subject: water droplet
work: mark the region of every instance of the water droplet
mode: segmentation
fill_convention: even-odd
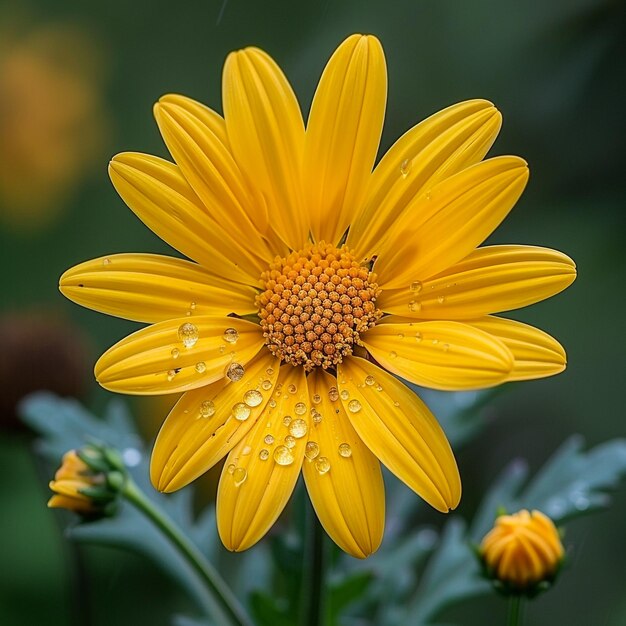
[[[109,258],[104,258],[102,262],[103,266],[106,266],[110,264],[111,262]]]
[[[338,448],[338,451],[341,457],[347,458],[351,457],[352,453],[352,449],[348,443],[341,443]]]
[[[289,430],[290,434],[297,438],[301,438],[305,436],[308,430],[308,426],[305,420],[299,418],[292,421],[289,426]]]
[[[179,357],[180,352],[177,348],[173,348],[171,351],[171,357],[175,359]]]
[[[333,386],[333,387],[330,388],[328,393],[329,397],[329,398],[332,402],[336,402],[339,398],[339,394],[337,388]]]
[[[266,370],[267,375],[270,376],[274,373],[274,372],[273,368],[269,367]]]
[[[433,339],[432,342],[433,345],[437,345],[439,342],[439,340],[437,339]]]
[[[375,380],[374,376],[370,375],[368,375],[365,379],[365,384],[369,386],[370,386],[374,385],[376,381]]]
[[[236,468],[235,464],[231,463],[232,464],[229,464],[227,468],[227,472],[232,475],[234,472]]]
[[[273,399],[270,399],[269,403],[268,403],[271,408],[275,408],[277,405],[276,400],[272,398]]]
[[[429,201],[431,200],[432,195],[430,191],[428,191],[425,195],[425,199]]]
[[[447,343],[444,343],[442,347],[445,352],[449,351],[450,347],[451,346]]]
[[[244,483],[247,478],[247,473],[246,469],[242,467],[239,467],[234,470],[233,475],[234,482],[237,487]]]
[[[212,417],[215,413],[215,406],[213,401],[207,400],[200,403],[200,415],[203,417]]]
[[[250,409],[247,405],[242,402],[234,404],[232,408],[232,413],[235,418],[240,421],[244,421],[248,419],[251,413]]]
[[[345,389],[341,391],[340,396],[342,400],[348,400],[349,396],[349,394],[348,390]]]
[[[320,395],[316,393],[315,395],[314,393],[311,399],[314,404],[319,404],[321,401],[321,397]]]
[[[190,311],[194,311],[195,310],[197,306],[196,302],[191,302],[189,307]]]
[[[326,474],[330,469],[330,463],[327,457],[318,457],[316,461],[315,460],[315,465],[316,469],[320,475]]]
[[[395,359],[397,357],[397,353],[395,351],[391,351],[389,354],[389,358],[391,359]]]
[[[311,461],[315,459],[319,454],[319,446],[315,441],[310,441],[306,443],[305,452],[305,457]]]
[[[411,300],[408,305],[409,311],[415,313],[419,312],[421,309],[421,303],[415,300]]]
[[[400,172],[402,177],[405,178],[407,177],[411,169],[412,163],[413,162],[409,159],[404,159],[401,163],[400,168]]]
[[[277,447],[274,451],[273,457],[275,461],[278,465],[285,466],[291,465],[294,461],[294,455],[288,447],[282,445]]]
[[[234,328],[226,328],[223,334],[223,340],[228,343],[234,344],[238,341],[239,337],[238,331]]]
[[[399,340],[403,340],[404,339],[404,335],[403,333],[399,333],[397,336],[397,337]]]
[[[348,404],[348,408],[351,413],[356,413],[360,411],[362,407],[360,402],[356,399],[352,399]]]
[[[250,407],[257,407],[262,403],[263,399],[263,395],[257,390],[249,390],[244,394],[243,399],[246,405]]]
[[[171,369],[167,371],[167,379],[170,383],[172,381],[177,373],[177,370],[173,369]]]
[[[265,444],[270,445],[272,445],[273,444],[275,440],[273,435],[269,434],[265,436],[264,440]]]
[[[201,374],[205,372],[207,368],[205,362],[199,361],[201,362],[196,363],[195,368],[197,372]]]
[[[272,387],[272,382],[268,379],[267,379],[263,381],[261,385],[262,389],[266,391],[270,390]]]
[[[416,332],[415,335],[415,337],[416,341],[420,342],[422,339],[422,334],[420,332]]]
[[[252,447],[248,445],[247,445],[243,448],[242,452],[242,456],[246,456],[249,455],[252,450]]]
[[[283,417],[283,424],[288,427],[292,420],[292,417],[289,415],[287,415]]]
[[[298,415],[303,415],[307,412],[307,408],[305,403],[300,402],[296,404],[294,408],[294,412]]]
[[[398,401],[394,401],[393,404],[395,408],[396,406],[396,408],[400,406],[400,403]]]
[[[181,325],[178,330],[178,336],[181,341],[186,348],[191,348],[197,343],[199,336],[198,327],[194,324],[188,322]]]
[[[419,281],[413,281],[410,285],[410,291],[415,292],[413,293],[418,293],[421,291],[422,287],[422,283]]]
[[[321,423],[322,419],[322,414],[317,411],[313,412],[315,413],[312,413],[312,418],[314,423],[317,424]]]
[[[242,379],[244,375],[245,371],[243,366],[240,363],[232,362],[226,369],[225,375],[232,381],[236,382]]]
[[[445,296],[441,295],[439,296],[438,296],[437,300],[439,304],[443,304],[445,301]]]
[[[291,435],[287,435],[284,439],[284,443],[287,448],[291,449],[295,447],[296,443],[296,439]]]
[[[295,384],[290,384],[288,387],[288,391],[290,394],[294,394],[297,392],[297,388]]]
[[[259,459],[263,461],[267,460],[269,457],[269,451],[266,449],[261,449],[259,453]]]
[[[383,388],[380,384],[376,386],[376,390],[379,392],[380,392],[384,389]]]

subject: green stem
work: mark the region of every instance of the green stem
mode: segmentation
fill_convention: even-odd
[[[519,626],[521,623],[521,613],[522,599],[521,595],[511,595],[509,601],[508,619],[507,622],[508,626]]]
[[[303,567],[303,584],[301,624],[308,626],[323,626],[325,613],[325,585],[324,577],[326,564],[325,551],[325,533],[310,503],[307,507],[307,548],[305,552]]]
[[[208,588],[222,616],[215,616],[218,624],[224,623],[223,619],[218,619],[223,616],[229,624],[236,626],[254,626],[237,599],[216,570],[198,549],[178,527],[146,496],[131,478],[127,477],[121,490],[122,495],[155,524],[172,542],[179,550],[182,555]]]

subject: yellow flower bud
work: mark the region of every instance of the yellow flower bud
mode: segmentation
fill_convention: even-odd
[[[49,483],[50,489],[55,493],[48,502],[48,507],[55,508],[65,508],[81,514],[95,514],[102,509],[103,501],[108,498],[95,498],[84,492],[94,488],[101,488],[105,486],[105,478],[104,474],[93,471],[78,455],[75,450],[71,450],[63,456],[62,464],[55,474],[55,479]]]
[[[494,527],[484,538],[480,547],[480,554],[491,578],[499,581],[507,588],[513,591],[531,591],[540,583],[551,580],[558,570],[564,555],[564,549],[557,529],[551,519],[536,509],[531,512],[524,509],[512,515],[502,515],[497,518]]]

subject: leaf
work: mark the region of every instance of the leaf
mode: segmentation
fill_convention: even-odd
[[[258,626],[292,626],[294,621],[287,615],[284,607],[279,606],[279,601],[275,598],[260,592],[253,592],[250,597],[250,602],[253,615]]]
[[[369,587],[373,580],[373,574],[366,571],[342,578],[341,580],[330,586],[327,599],[327,620],[329,624],[334,625],[339,623],[339,617],[345,608],[365,595]]]

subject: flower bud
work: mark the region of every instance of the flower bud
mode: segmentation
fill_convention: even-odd
[[[564,549],[557,529],[551,519],[536,509],[531,512],[524,509],[511,515],[501,515],[496,519],[494,527],[484,538],[480,547],[480,554],[488,576],[503,590],[509,593],[524,593],[533,595],[553,581],[563,559]]]
[[[50,489],[55,493],[48,502],[48,506],[52,508],[64,508],[86,516],[106,515],[110,505],[116,497],[116,490],[111,488],[107,475],[109,467],[103,454],[97,448],[87,447],[80,451],[70,450],[63,457],[62,464],[55,474],[55,479],[49,483]]]

